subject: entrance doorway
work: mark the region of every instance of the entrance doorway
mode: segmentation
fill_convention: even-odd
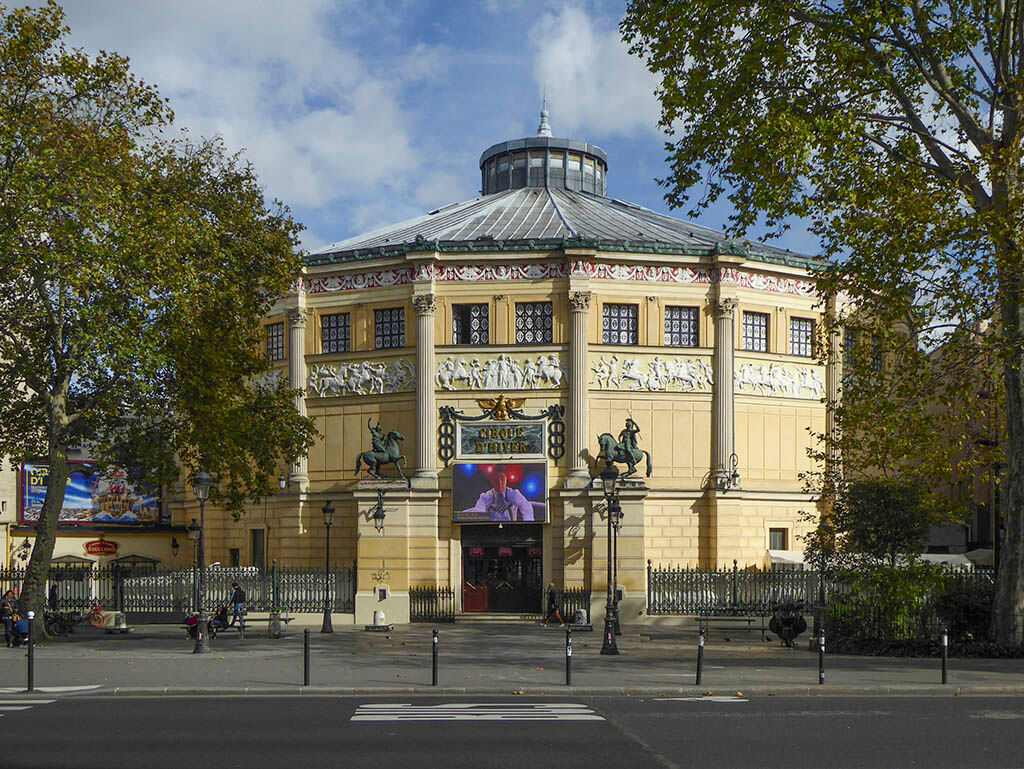
[[[513,524],[504,526],[492,525],[464,525],[462,532],[463,568],[463,612],[525,613],[540,614],[543,589],[542,572],[541,525]]]

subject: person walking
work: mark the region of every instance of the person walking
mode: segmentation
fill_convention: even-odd
[[[14,627],[16,604],[16,600],[14,595],[14,591],[9,589],[5,592],[0,600],[0,619],[3,622],[6,647],[11,648],[14,637]]]
[[[230,601],[233,608],[233,614],[230,626],[234,626],[237,621],[241,629],[245,629],[244,615],[245,611],[246,595],[244,591],[237,582],[232,582],[233,592]]]
[[[544,623],[547,626],[553,617],[557,619],[560,625],[564,625],[565,622],[561,614],[562,602],[562,594],[556,587],[553,581],[549,585],[547,591],[547,611]]]

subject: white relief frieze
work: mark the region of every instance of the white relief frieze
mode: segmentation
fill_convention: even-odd
[[[825,393],[825,384],[821,372],[809,367],[792,367],[777,363],[768,364],[745,362],[737,367],[735,375],[735,388],[737,392],[765,396],[797,398],[822,398]]]
[[[412,361],[404,358],[387,361],[360,361],[310,365],[306,388],[311,396],[326,397],[348,395],[365,395],[410,392],[415,389],[415,369]]]
[[[556,355],[551,354],[517,360],[505,353],[495,357],[482,360],[476,357],[452,356],[438,360],[435,378],[436,388],[446,390],[468,389],[473,390],[504,390],[549,389],[559,388],[567,375],[567,369]]]
[[[713,384],[713,374],[709,361],[701,357],[673,357],[655,356],[642,359],[638,356],[620,357],[616,354],[603,354],[592,358],[590,384],[602,390],[639,391],[660,392],[665,391],[688,392],[710,392]]]
[[[584,274],[591,278],[631,282],[710,285],[720,283],[727,283],[767,292],[812,297],[816,294],[814,281],[753,273],[733,267],[718,269],[665,265],[638,265],[580,262],[573,262],[571,266],[564,263],[537,263],[518,265],[424,265],[408,268],[391,268],[359,273],[307,278],[302,281],[301,290],[309,294],[330,293],[410,284],[414,281],[431,280],[438,282],[481,282],[558,279]]]

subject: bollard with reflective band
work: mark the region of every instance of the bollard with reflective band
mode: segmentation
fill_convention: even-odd
[[[695,685],[701,685],[702,679],[703,658],[705,642],[705,629],[701,628],[699,632],[696,678]]]
[[[566,641],[565,652],[566,656],[565,660],[566,668],[566,686],[572,686],[572,672],[571,668],[572,658],[572,648],[571,629],[567,627],[566,630]]]
[[[948,632],[946,628],[943,628],[941,639],[941,680],[942,684],[948,684],[947,669],[948,647]]]
[[[433,628],[432,635],[432,686],[438,686],[438,645],[439,643],[438,630]]]
[[[35,613],[32,611],[27,612],[28,635],[27,664],[27,691],[31,693],[34,689],[34,643],[33,626]]]
[[[310,683],[310,631],[308,628],[304,630],[304,662],[303,685],[307,687]]]
[[[825,681],[825,637],[824,632],[822,629],[819,639],[819,685],[823,685]]]

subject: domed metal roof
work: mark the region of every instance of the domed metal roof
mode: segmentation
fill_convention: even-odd
[[[740,254],[758,260],[808,268],[822,263],[815,258],[760,243],[733,240],[716,231],[599,194],[603,187],[598,173],[588,186],[581,172],[579,185],[572,183],[568,172],[557,177],[548,168],[553,146],[570,153],[575,150],[581,160],[591,157],[597,170],[607,161],[603,151],[585,142],[551,138],[546,108],[543,112],[537,137],[494,145],[481,156],[481,170],[496,168],[502,157],[509,156],[507,181],[502,189],[473,200],[445,206],[422,216],[323,247],[310,253],[305,261],[311,266],[359,260],[428,250],[469,252],[522,251],[577,246],[616,251],[698,255],[720,252]],[[514,158],[521,153],[526,161],[544,152],[537,174],[513,174]],[[485,175],[484,191],[493,189]]]

